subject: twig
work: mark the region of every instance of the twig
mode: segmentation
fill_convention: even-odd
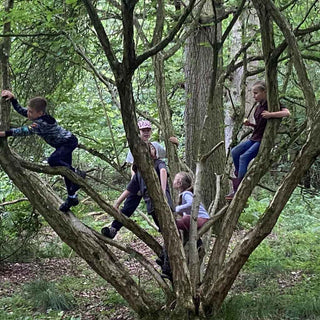
[[[14,200],[1,203],[0,202],[0,206],[3,206],[10,205],[25,201],[29,201],[28,200],[27,198],[22,198]]]

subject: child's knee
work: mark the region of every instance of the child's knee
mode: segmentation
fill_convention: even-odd
[[[55,157],[50,157],[49,156],[48,161],[49,166],[53,167],[55,166],[59,166],[59,160]]]

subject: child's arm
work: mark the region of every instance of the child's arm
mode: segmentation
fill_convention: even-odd
[[[113,206],[114,208],[118,210],[122,202],[129,196],[130,192],[127,190],[125,190],[119,197],[115,202]]]
[[[0,132],[0,137],[17,136],[27,136],[31,135],[35,133],[32,127],[33,126],[25,126],[17,128],[12,128],[8,130]]]
[[[262,113],[262,117],[266,119],[274,118],[278,118],[289,117],[290,115],[290,111],[286,108],[282,108],[280,111],[270,112],[266,110],[265,109]]]
[[[166,194],[167,178],[167,170],[165,168],[161,168],[160,171],[160,181],[161,187],[164,193],[165,194]]]
[[[12,105],[16,111],[20,114],[25,117],[29,117],[27,115],[27,108],[24,108],[20,105],[15,97],[11,91],[7,90],[3,90],[1,93],[1,96],[7,100],[10,100],[12,104]]]
[[[191,192],[187,192],[183,194],[183,200],[184,204],[176,206],[175,211],[179,213],[182,213],[191,214],[191,210],[193,199],[193,194]]]

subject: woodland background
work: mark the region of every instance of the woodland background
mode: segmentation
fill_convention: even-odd
[[[194,2],[78,1],[4,1],[1,5],[1,89],[12,89],[22,105],[35,95],[45,96],[49,102],[49,113],[79,138],[80,146],[74,153],[74,165],[88,172],[86,182],[64,170],[47,168],[46,159],[52,151],[39,137],[0,139],[0,280],[0,319],[133,319],[154,317],[168,319],[316,319],[320,317],[319,276],[320,179],[319,160],[319,1],[230,1]],[[201,199],[214,217],[213,227],[204,237],[208,255],[200,262],[195,247],[197,233],[191,230],[189,246],[182,248],[172,219],[166,219],[168,212],[144,149],[139,140],[136,122],[141,118],[149,119],[154,126],[153,139],[166,145],[170,177],[187,166],[196,173],[195,204]],[[223,199],[229,188],[228,177],[233,174],[228,150],[247,134],[241,126],[242,119],[249,115],[252,104],[250,86],[257,79],[267,79],[269,103],[276,111],[279,101],[287,106],[293,116],[280,122],[275,121],[267,128],[265,141],[234,201],[227,205]],[[145,221],[143,203],[133,218],[112,242],[99,235],[100,228],[118,217],[111,205],[130,180],[130,168],[124,163],[129,145],[141,168],[163,227],[163,238]],[[74,215],[64,215],[57,209],[66,192],[60,173],[66,173],[83,187],[80,192],[81,204],[72,210]],[[174,286],[160,279],[154,260],[165,242],[173,263]],[[0,130],[27,123],[1,100]],[[172,134],[181,141],[178,149],[167,143]]]

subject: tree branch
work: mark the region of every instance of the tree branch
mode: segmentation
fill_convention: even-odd
[[[191,12],[196,1],[197,0],[191,0],[186,8],[184,12],[179,19],[177,23],[170,31],[167,37],[160,42],[156,45],[136,58],[136,63],[135,68],[136,68],[147,59],[158,52],[165,48],[174,38],[184,23],[186,19]]]
[[[90,0],[82,0],[86,8],[89,15],[91,21],[97,33],[97,35],[103,50],[104,51],[109,62],[110,66],[113,71],[114,74],[118,74],[119,70],[119,63],[114,53],[112,48],[108,37],[106,33],[99,17],[95,8]]]

